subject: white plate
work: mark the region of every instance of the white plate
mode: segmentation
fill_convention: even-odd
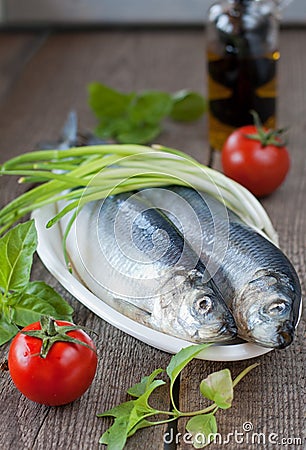
[[[115,327],[154,347],[170,353],[176,353],[184,347],[191,345],[190,342],[153,330],[126,317],[109,306],[96,296],[83,285],[76,276],[70,273],[65,264],[62,249],[62,238],[60,225],[54,225],[51,229],[46,229],[46,222],[57,213],[55,205],[50,205],[32,213],[35,219],[38,235],[38,247],[37,251],[42,261],[46,267],[59,282],[75,297],[83,304],[100,317]],[[216,361],[234,361],[247,359],[259,356],[272,350],[249,343],[242,343],[233,345],[214,345],[204,350],[198,357],[202,359]]]

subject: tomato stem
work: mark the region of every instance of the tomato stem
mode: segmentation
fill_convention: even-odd
[[[271,129],[265,130],[260,119],[258,113],[254,110],[249,111],[253,117],[255,127],[257,132],[253,134],[245,134],[245,137],[252,140],[259,141],[264,148],[269,145],[273,145],[280,148],[285,146],[286,142],[281,134],[288,130],[284,128],[275,130]]]
[[[96,352],[95,348],[82,341],[71,336],[67,334],[69,331],[73,331],[83,329],[83,327],[74,324],[61,326],[56,323],[55,319],[49,316],[43,315],[40,320],[41,330],[34,330],[20,331],[24,334],[33,337],[35,337],[42,340],[42,344],[41,349],[39,356],[45,359],[53,345],[57,342],[69,342],[69,343],[82,345]]]

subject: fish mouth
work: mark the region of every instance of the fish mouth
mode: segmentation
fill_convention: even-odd
[[[247,341],[252,342],[263,347],[270,348],[279,349],[283,349],[287,347],[292,343],[294,336],[294,327],[290,321],[286,321],[274,329],[273,335],[269,334],[264,337],[264,333],[259,334],[258,331],[255,337],[251,332],[247,336],[244,334],[239,336]]]
[[[232,340],[233,339],[237,336],[238,331],[235,325],[230,324],[227,322],[225,322],[220,325],[219,329],[214,332],[213,335],[211,332],[210,336],[205,335],[205,340],[203,340],[204,335],[201,335],[201,330],[197,330],[195,334],[193,336],[194,340],[196,338],[198,342],[202,342],[201,343],[205,342],[217,344],[222,344],[223,342],[227,342]]]
[[[292,343],[294,336],[294,328],[291,323],[287,323],[283,326],[279,328],[278,332],[277,343],[275,347],[277,349],[283,349],[290,345]]]

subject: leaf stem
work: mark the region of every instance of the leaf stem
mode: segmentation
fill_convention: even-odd
[[[243,377],[244,377],[252,370],[258,366],[259,366],[259,363],[254,363],[254,364],[248,367],[241,372],[233,381],[233,388],[241,381]]]
[[[183,412],[179,411],[180,418],[181,417],[188,417],[205,414],[210,412],[216,409],[217,411],[218,407],[215,402],[209,406],[201,410],[190,412]]]

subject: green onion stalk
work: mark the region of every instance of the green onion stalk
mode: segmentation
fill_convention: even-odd
[[[202,164],[183,152],[157,145],[151,147],[139,145],[109,144],[71,148],[67,150],[43,150],[26,153],[11,159],[0,166],[0,175],[18,175],[20,183],[35,183],[34,187],[21,195],[2,208],[0,212],[0,235],[26,215],[37,209],[59,202],[64,207],[48,222],[47,227],[51,227],[69,212],[72,216],[65,234],[66,235],[79,212],[86,203],[102,199],[115,194],[151,187],[161,187],[171,185],[187,186],[212,195],[237,214],[246,223],[278,245],[277,235],[266,212],[254,196],[246,189],[221,173]]]

